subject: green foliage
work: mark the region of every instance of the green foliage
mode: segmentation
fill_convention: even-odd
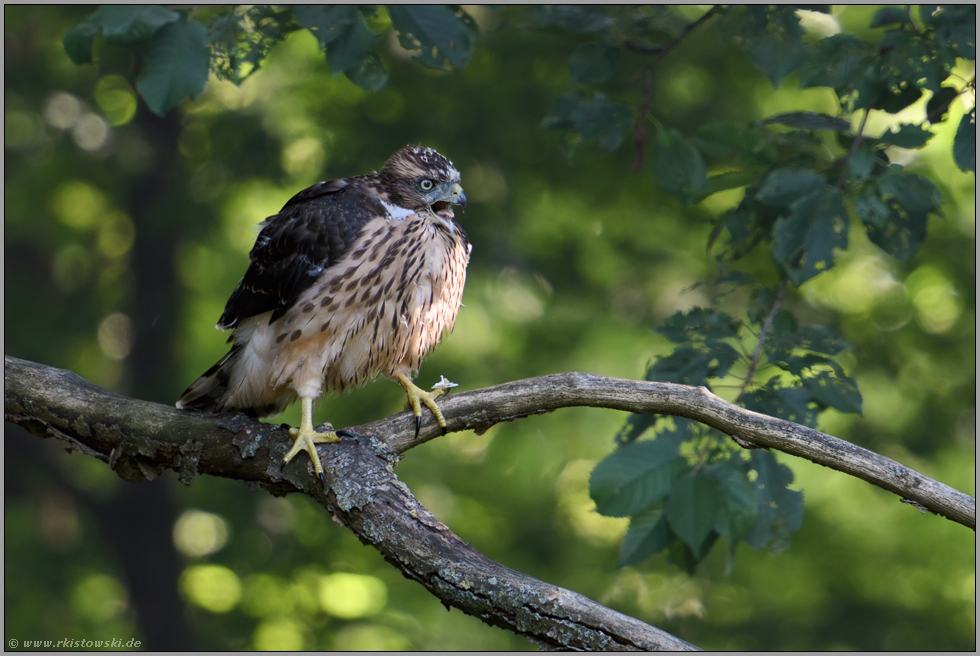
[[[658,183],[661,187],[687,204],[701,199],[707,183],[707,172],[704,160],[695,145],[675,130],[664,129],[658,132],[653,155],[653,168]]]
[[[103,34],[108,44],[137,47],[142,57],[138,86],[139,93],[151,110],[161,116],[187,98],[197,98],[204,89],[210,69],[219,77],[240,84],[258,70],[272,48],[294,31],[306,28],[316,37],[334,74],[343,73],[355,84],[369,91],[378,91],[388,83],[388,73],[378,52],[385,29],[393,28],[402,46],[414,53],[413,57],[426,67],[448,71],[468,64],[479,34],[475,21],[462,9],[454,6],[393,5],[382,16],[374,6],[322,5],[284,7],[264,5],[230,6],[216,12],[207,9],[192,16],[160,6],[104,5],[68,31],[61,42],[70,59],[77,64],[92,63],[96,36]],[[183,26],[161,31],[170,22]]]
[[[255,85],[257,101],[242,111],[214,101],[193,106],[180,142],[183,180],[212,219],[259,204],[246,191],[264,185],[283,198],[321,176],[370,170],[395,146],[425,140],[451,145],[467,185],[505,179],[465,226],[476,247],[461,322],[477,313],[487,347],[464,324],[433,358],[457,368],[473,386],[559,370],[601,366],[622,376],[667,339],[667,351],[649,364],[647,379],[701,385],[754,411],[825,429],[862,444],[894,443],[921,458],[938,454],[958,463],[969,446],[948,447],[970,422],[973,384],[962,357],[972,343],[971,247],[950,208],[967,203],[939,172],[975,171],[975,108],[958,118],[974,87],[960,60],[975,58],[975,6],[834,10],[843,30],[827,38],[805,30],[796,7],[720,7],[688,33],[705,10],[691,7],[542,6],[470,11],[494,32],[477,46],[475,22],[458,7],[257,6],[230,8],[102,7],[81,22],[63,7],[63,46],[71,61],[111,67],[116,52],[140,54],[120,70],[159,114],[200,92],[207,75],[196,25],[207,29],[205,60],[219,78]],[[477,548],[504,555],[595,597],[614,599],[638,579],[637,599],[659,596],[652,582],[671,575],[664,558],[687,569],[720,570],[712,547],[722,539],[730,560],[739,544],[777,552],[795,541],[792,564],[742,550],[728,588],[754,591],[747,620],[725,618],[712,606],[686,637],[695,642],[718,621],[713,647],[772,648],[800,644],[873,648],[905,646],[906,633],[870,636],[865,628],[925,614],[936,628],[919,648],[957,640],[951,613],[963,569],[944,556],[942,600],[911,592],[923,561],[936,555],[916,523],[900,524],[921,545],[894,574],[861,529],[893,511],[865,488],[809,494],[805,527],[802,492],[789,488],[821,479],[799,466],[799,480],[768,451],[742,451],[728,437],[677,417],[630,415],[616,436],[617,450],[593,470],[589,489],[600,513],[629,519],[618,562],[635,568],[597,583],[581,574],[611,567],[614,545],[563,539],[569,523],[552,512],[553,476],[569,459],[596,460],[602,449],[594,437],[617,427],[554,416],[568,449],[541,448],[517,423],[496,428],[489,449],[433,444],[427,458],[407,458],[398,471],[414,490],[441,487],[422,500]],[[237,572],[255,572],[284,599],[301,598],[301,568],[324,561],[383,576],[389,569],[309,507],[288,536],[268,533],[229,491],[222,512],[235,519],[233,546],[216,557]],[[189,338],[174,357],[193,376],[220,354],[211,316],[237,280],[248,247],[229,247],[220,235],[243,232],[243,225],[202,220],[210,235],[185,237],[207,275],[192,273],[181,255]],[[11,175],[42,161],[34,186],[9,184],[8,216],[45,214],[34,205],[69,178],[84,180],[120,200],[132,183],[128,166],[144,151],[118,131],[119,153],[66,171],[70,135],[57,142],[56,162],[10,147]],[[92,271],[91,303],[70,310],[80,318],[127,297],[106,281],[131,278],[125,264],[101,262],[97,246],[59,243],[68,227],[51,220],[31,252],[29,292],[62,270]],[[73,302],[63,295],[37,302],[32,324],[10,322],[16,349],[33,343],[39,359],[85,371],[79,343],[100,354],[94,335],[101,315],[89,318],[84,336],[47,311]],[[882,266],[898,300],[837,314],[820,302],[829,276],[849,270],[847,247]],[[276,611],[261,616],[259,585],[248,577],[241,609],[219,617],[197,611],[203,633],[225,642],[279,621]],[[400,406],[381,383],[325,405],[324,418],[354,424]],[[366,626],[407,632],[397,615],[429,609],[458,636],[461,619],[424,595],[390,582],[392,614]],[[703,235],[718,271],[696,288],[718,306],[678,312],[659,292],[703,277]],[[500,268],[526,264],[549,291],[507,296]],[[671,630],[691,627],[645,602],[627,602],[628,612]],[[886,564],[879,586],[851,594],[835,582]],[[297,615],[320,640],[350,627],[304,609]],[[787,604],[815,598],[789,633],[757,628],[777,626]],[[868,295],[869,278],[836,278],[833,298]],[[591,152],[566,169],[548,148],[549,140]],[[280,165],[312,141],[324,149],[295,170]],[[828,637],[824,627],[846,616],[860,639]],[[543,305],[539,318],[516,320],[514,297]],[[943,332],[924,327],[951,306],[961,318]],[[959,122],[946,169],[934,151],[948,146],[945,121]],[[849,558],[827,563],[824,538],[849,547]],[[820,507],[820,497],[853,500],[854,508]],[[732,625],[762,642],[737,642],[729,636]],[[99,244],[111,230],[95,223],[88,235]],[[630,174],[624,156],[651,160]],[[36,547],[23,528],[17,554]],[[925,229],[945,202],[949,218]],[[358,95],[333,72],[372,92]],[[21,110],[12,103],[8,124],[17,126]],[[541,125],[552,132],[528,130],[549,106]],[[31,229],[11,221],[13,239]],[[192,503],[202,506],[215,501],[202,492]],[[99,178],[101,168],[117,172],[118,180]],[[70,88],[57,76],[49,89]],[[772,593],[786,583],[795,595]],[[453,77],[421,70],[456,70]],[[907,285],[898,273],[915,269]]]
[[[964,115],[958,127],[954,142],[953,153],[957,166],[964,171],[971,171],[976,172],[976,168],[975,164],[976,156],[975,121],[975,106],[968,114]]]
[[[143,64],[137,80],[137,89],[151,110],[158,115],[162,115],[188,97],[196,98],[203,92],[208,76],[209,64],[206,29],[201,25],[183,20],[178,20],[165,26],[150,39],[144,42],[140,48]]]
[[[413,56],[421,63],[428,68],[447,71],[457,67],[463,67],[468,63],[477,39],[478,30],[472,18],[461,8],[438,5],[389,5],[388,11],[402,47],[417,53]]]

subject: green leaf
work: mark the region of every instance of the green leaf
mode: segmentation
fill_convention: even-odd
[[[883,26],[903,23],[909,21],[910,19],[907,9],[889,6],[878,10],[875,14],[870,25],[871,28],[878,28]]]
[[[846,171],[846,176],[849,181],[861,181],[870,177],[874,170],[876,165],[876,153],[874,149],[865,143],[862,143],[847,160]]]
[[[815,427],[819,410],[812,402],[811,395],[808,389],[801,387],[780,387],[779,377],[774,377],[767,382],[765,386],[742,394],[742,402],[745,408],[757,412],[799,423],[806,426]]]
[[[722,462],[709,468],[709,474],[718,481],[722,494],[723,504],[722,511],[716,515],[714,530],[734,544],[742,540],[754,526],[759,508],[759,501],[754,485],[748,480],[746,472],[730,462]]]
[[[388,81],[388,74],[379,56],[375,53],[371,53],[359,62],[355,67],[348,69],[343,73],[356,85],[368,91],[377,91],[385,86]]]
[[[881,199],[880,193],[875,185],[865,185],[853,200],[856,214],[865,225],[879,229],[884,228],[891,216],[891,207]]]
[[[809,390],[813,399],[819,403],[833,408],[842,412],[862,415],[862,397],[854,380],[846,376],[832,376],[826,371],[820,371],[816,375],[802,378],[802,382]]]
[[[153,5],[102,5],[86,21],[101,25],[105,37],[108,42],[117,45],[130,45],[145,41],[155,35],[162,26],[181,20],[181,14],[161,6]]]
[[[619,47],[602,43],[589,43],[579,47],[572,53],[569,64],[571,78],[576,84],[585,85],[596,84],[604,82],[611,78],[619,62],[621,51]]]
[[[791,280],[797,287],[820,273],[834,267],[834,249],[847,249],[847,213],[840,190],[824,187],[801,198],[792,205],[790,215],[777,221],[772,255],[786,270]]]
[[[932,124],[936,124],[945,120],[951,103],[959,96],[959,92],[954,87],[943,86],[930,98],[927,104],[927,119]]]
[[[757,166],[771,166],[777,159],[777,150],[763,130],[756,128],[729,122],[712,122],[699,128],[693,141],[706,156],[719,158],[736,155],[738,164],[748,167]]]
[[[358,17],[352,20],[346,30],[332,40],[326,47],[327,58],[331,71],[334,75],[356,69],[362,66],[362,62],[371,56],[382,36],[371,31],[365,24],[362,17]]]
[[[975,119],[975,106],[969,113],[964,115],[957,129],[953,145],[953,154],[954,160],[959,168],[964,171],[971,171],[976,172],[975,162],[976,158]]]
[[[890,255],[904,262],[909,261],[918,251],[926,237],[928,216],[926,212],[910,212],[893,203],[890,204],[888,221],[882,226],[866,224],[869,240]]]
[[[840,93],[858,74],[867,64],[867,59],[870,55],[870,46],[862,40],[850,34],[837,34],[821,40],[816,50],[809,54],[799,68],[800,88],[809,88],[821,86],[831,87]]]
[[[786,207],[801,199],[805,195],[825,185],[824,177],[812,170],[806,169],[793,169],[781,168],[772,171],[763,182],[762,187],[756,195],[756,199],[765,204],[777,207]]]
[[[759,174],[751,171],[732,171],[708,177],[703,191],[700,200],[719,192],[751,185],[758,181]]]
[[[767,345],[771,349],[788,353],[795,349],[804,350],[827,355],[835,355],[843,350],[849,348],[849,344],[838,336],[829,328],[825,326],[804,324],[789,330],[774,329],[769,338]]]
[[[759,510],[755,524],[744,540],[755,549],[769,548],[774,554],[783,550],[789,545],[789,537],[801,526],[803,514],[803,496],[801,492],[786,489],[793,480],[792,471],[784,465],[778,463],[770,451],[754,450],[751,455],[751,465],[758,475],[755,483],[759,504]]]
[[[675,130],[661,129],[658,133],[653,155],[653,169],[658,182],[661,187],[687,204],[691,204],[703,194],[707,179],[706,167],[699,151],[692,143]]]
[[[182,20],[165,25],[149,40],[145,42],[141,48],[143,63],[137,82],[137,89],[151,111],[161,116],[186,98],[197,98],[203,91],[208,78],[210,59],[206,44],[207,32],[203,25]]]
[[[631,413],[623,427],[614,438],[617,445],[622,446],[629,444],[635,441],[640,437],[649,429],[655,426],[657,422],[663,418],[661,415],[649,414]]]
[[[466,66],[472,54],[478,35],[478,28],[472,18],[460,6],[438,5],[387,5],[387,9],[400,43],[405,49],[418,52],[414,56],[423,66],[439,70],[446,70]]]
[[[887,197],[891,197],[909,212],[924,213],[930,212],[939,213],[942,200],[941,193],[932,181],[922,176],[906,173],[899,170],[892,170],[880,177],[877,182],[878,187]]]
[[[647,380],[685,384],[695,386],[708,386],[707,379],[724,377],[739,357],[738,351],[726,343],[710,340],[701,345],[695,346],[688,344],[678,346],[669,356],[660,356],[647,372]]]
[[[662,508],[654,508],[632,517],[628,530],[623,539],[619,556],[619,566],[623,567],[641,562],[651,556],[667,548],[673,540],[675,536],[668,523]]]
[[[321,48],[325,48],[346,34],[354,23],[361,20],[355,6],[351,5],[296,5],[291,8],[297,22],[303,27],[311,31],[320,43]]]
[[[687,312],[677,312],[666,319],[663,324],[654,330],[676,343],[682,343],[715,339],[736,338],[741,323],[726,313],[711,309],[696,307]]]
[[[657,439],[652,441],[636,442],[623,447],[612,453],[599,463],[593,471],[590,480],[590,495],[596,503],[598,513],[608,516],[621,517],[630,516],[645,510],[668,495],[675,480],[689,468],[686,461],[679,456],[677,441]]]
[[[850,122],[845,119],[815,112],[791,112],[772,116],[763,120],[762,124],[766,125],[773,124],[780,124],[799,129],[818,130],[832,130],[837,132],[850,133],[851,129]]]
[[[528,15],[542,26],[553,27],[572,33],[584,33],[601,31],[615,24],[615,19],[605,13],[606,7],[599,5],[534,5],[529,8]]]
[[[759,33],[745,35],[745,49],[750,58],[769,78],[774,87],[778,87],[785,76],[792,72],[803,62],[806,50],[802,39],[803,31],[794,7],[778,5],[755,9],[760,12],[755,21],[756,25],[762,24],[765,28]]]
[[[63,47],[72,62],[78,64],[91,63],[93,59],[93,48],[94,40],[101,30],[101,26],[86,21],[77,24],[66,33],[62,40]]]
[[[717,517],[725,502],[720,484],[716,478],[711,476],[691,474],[680,478],[674,485],[666,505],[666,516],[671,528],[696,555],[700,553],[705,540],[712,531]]]
[[[603,93],[597,93],[591,101],[585,101],[581,103],[572,110],[571,117],[576,129],[581,136],[583,140],[597,140],[601,148],[608,150],[613,150],[619,147],[626,133],[632,125],[632,108],[626,102],[615,100],[609,100]]]
[[[953,56],[975,61],[976,5],[971,3],[960,5],[939,5],[936,12],[928,16],[927,22],[935,27],[935,33],[936,41],[943,47],[949,49]]]
[[[582,105],[586,100],[585,96],[580,92],[574,91],[563,94],[550,107],[549,112],[542,120],[541,127],[547,129],[566,131],[570,131],[575,129],[575,122],[573,116],[578,107]]]
[[[893,128],[879,137],[878,142],[909,149],[919,148],[925,145],[935,134],[925,129],[921,125],[909,124],[900,124],[896,133]]]
[[[218,16],[209,23],[208,38],[212,69],[218,78],[227,79],[237,85],[259,70],[262,62],[274,46],[284,40],[290,31],[294,29],[294,17],[290,9],[266,5],[234,6],[230,11]]]

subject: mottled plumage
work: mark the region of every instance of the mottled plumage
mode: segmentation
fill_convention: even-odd
[[[208,411],[238,410],[260,417],[275,415],[298,397],[304,400],[304,425],[313,401],[327,391],[344,391],[382,374],[402,383],[419,417],[418,401],[433,409],[444,426],[430,394],[420,391],[410,382],[424,358],[452,328],[460,306],[470,249],[467,237],[455,221],[451,203],[466,204],[458,172],[448,160],[430,148],[405,148],[392,155],[380,173],[322,182],[294,195],[278,214],[264,221],[250,256],[251,263],[217,323],[218,329],[233,329],[231,351],[189,387],[177,402],[179,408]]]

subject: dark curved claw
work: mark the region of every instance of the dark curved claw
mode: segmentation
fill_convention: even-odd
[[[416,440],[419,438],[422,420],[421,414],[415,417],[416,423],[415,431],[415,435],[414,439]]]

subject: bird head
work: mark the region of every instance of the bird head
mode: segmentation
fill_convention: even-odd
[[[464,191],[460,184],[460,175],[451,162],[433,149],[418,147],[406,147],[395,153],[385,164],[380,174],[390,187],[392,199],[397,205],[418,212],[426,212],[437,218],[448,228],[454,216],[452,205],[459,204],[465,212],[467,199]]]

